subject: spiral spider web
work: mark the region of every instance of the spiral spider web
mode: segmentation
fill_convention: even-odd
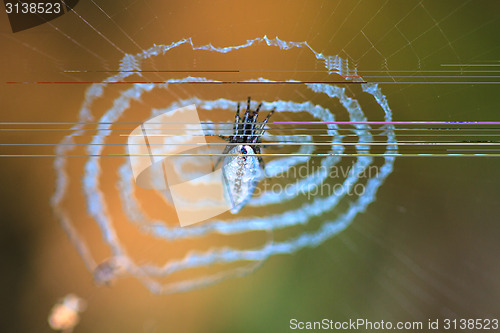
[[[171,78],[160,84],[137,82],[114,97],[111,107],[99,116],[95,114],[93,107],[97,100],[104,97],[110,84],[124,81],[132,75],[141,75],[142,64],[153,57],[168,56],[169,52],[187,45],[194,52],[208,52],[222,55],[248,48],[265,46],[283,52],[299,49],[307,51],[312,62],[319,61],[329,75],[336,75],[361,85],[362,92],[371,96],[382,111],[385,122],[392,122],[392,115],[386,99],[377,84],[365,83],[340,56],[326,56],[313,50],[306,42],[292,42],[264,36],[236,46],[216,47],[212,45],[195,46],[191,39],[184,39],[169,45],[157,45],[136,55],[127,55],[122,59],[118,73],[88,88],[80,113],[79,122],[57,148],[57,157],[54,164],[58,177],[52,203],[54,208],[88,268],[98,275],[102,274],[83,239],[78,234],[61,204],[67,193],[69,178],[66,168],[68,155],[76,137],[82,134],[84,124],[98,118],[96,130],[87,148],[89,157],[84,166],[82,185],[88,212],[96,222],[112,254],[111,258],[119,258],[121,271],[116,274],[136,276],[152,293],[165,294],[187,291],[218,282],[228,277],[246,275],[254,270],[267,259],[277,254],[291,254],[305,247],[315,247],[342,231],[374,200],[377,190],[392,171],[394,156],[385,156],[376,176],[366,180],[361,194],[354,198],[345,198],[357,184],[365,181],[359,178],[374,161],[365,143],[372,141],[371,129],[358,101],[346,93],[346,89],[335,84],[287,79],[283,81],[301,85],[311,93],[325,96],[330,100],[335,100],[344,108],[353,127],[350,131],[357,141],[355,148],[357,158],[340,186],[329,194],[309,196],[311,191],[329,180],[329,170],[339,164],[344,150],[342,142],[346,137],[335,122],[335,111],[309,101],[299,102],[284,100],[262,101],[264,110],[275,108],[277,113],[293,118],[295,114],[305,114],[324,125],[324,135],[331,140],[331,147],[321,160],[321,167],[309,173],[285,191],[279,192],[267,189],[251,200],[247,206],[265,208],[263,214],[241,216],[237,215],[224,219],[215,219],[187,228],[171,225],[170,221],[150,218],[137,196],[130,167],[127,160],[119,167],[118,186],[124,212],[128,220],[135,224],[138,232],[171,242],[190,240],[214,234],[229,236],[244,235],[251,232],[275,233],[276,231],[305,226],[317,219],[314,230],[303,229],[295,235],[268,240],[264,244],[243,249],[219,244],[202,251],[189,251],[179,259],[166,258],[162,264],[138,263],[130,258],[115,229],[114,219],[106,204],[107,193],[101,189],[102,159],[104,145],[112,132],[112,124],[120,122],[133,101],[141,101],[144,94],[160,89],[169,90],[173,84],[198,82],[218,84],[222,82],[205,77],[188,76],[180,78]],[[302,144],[314,142],[311,134],[281,135],[268,131],[264,139],[280,142],[287,139],[300,144],[299,153],[273,159],[265,167],[268,180],[277,177],[296,166],[310,163],[315,147]],[[194,97],[187,99],[180,99],[161,109],[152,109],[149,117],[192,104],[203,110],[234,110],[237,101],[224,98],[210,100]],[[173,282],[159,282],[175,273],[214,265],[232,267],[213,273]],[[387,139],[386,152],[396,152],[394,127],[389,123],[379,129]],[[224,126],[209,121],[204,125],[207,132],[214,135],[224,132]],[[240,81],[267,84],[279,81],[264,77]],[[287,207],[287,203],[307,194],[309,198],[297,206]],[[339,202],[347,199],[349,203],[339,211]],[[330,217],[335,209],[335,219]],[[234,269],[234,264],[242,264]]]

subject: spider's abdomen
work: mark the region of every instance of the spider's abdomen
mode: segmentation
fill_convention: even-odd
[[[241,209],[252,196],[257,184],[262,176],[262,172],[258,158],[254,149],[248,145],[237,145],[228,152],[229,155],[238,154],[237,156],[225,156],[223,163],[223,171],[224,194],[226,200],[230,206],[232,214],[239,212]]]

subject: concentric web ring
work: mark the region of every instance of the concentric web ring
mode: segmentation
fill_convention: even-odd
[[[267,235],[265,243],[242,248],[218,242],[203,250],[189,250],[182,256],[176,259],[167,254],[161,263],[155,264],[134,260],[121,240],[116,227],[116,220],[107,203],[108,193],[102,186],[104,145],[111,138],[113,124],[121,121],[125,114],[131,112],[132,104],[141,100],[145,94],[171,89],[172,84],[187,82],[219,83],[220,81],[200,76],[173,77],[162,83],[132,83],[113,98],[111,107],[101,114],[94,109],[99,99],[105,99],[111,83],[126,82],[127,78],[140,72],[142,63],[154,57],[164,56],[182,46],[189,46],[193,51],[208,52],[220,55],[260,46],[266,46],[282,52],[299,49],[306,51],[315,61],[319,61],[325,72],[342,77],[349,82],[358,81],[362,92],[370,97],[382,111],[386,124],[377,130],[387,139],[386,152],[397,152],[391,109],[377,84],[364,83],[340,57],[325,56],[315,51],[305,42],[290,42],[262,37],[237,46],[215,47],[211,45],[195,46],[189,38],[167,45],[156,45],[140,54],[124,56],[117,75],[111,76],[88,89],[79,115],[79,122],[57,147],[57,157],[54,164],[57,176],[55,193],[52,199],[52,205],[62,224],[89,270],[99,275],[97,260],[77,229],[75,221],[64,206],[70,181],[76,181],[77,176],[68,169],[68,155],[74,148],[75,139],[83,133],[85,123],[98,120],[95,132],[86,149],[89,156],[83,165],[82,188],[88,213],[96,223],[113,258],[120,261],[120,270],[111,274],[132,276],[140,280],[152,293],[167,294],[186,291],[218,282],[228,277],[245,275],[253,271],[268,258],[278,254],[291,254],[305,247],[316,247],[343,230],[375,199],[376,192],[393,169],[394,156],[384,156],[375,177],[361,180],[361,176],[374,162],[368,143],[373,140],[370,126],[358,100],[348,94],[341,84],[305,82],[291,78],[284,81],[300,85],[309,92],[340,104],[353,126],[350,132],[357,138],[352,166],[336,191],[319,195],[312,194],[314,189],[331,180],[330,170],[341,163],[346,148],[342,145],[346,132],[337,125],[334,110],[312,101],[298,102],[280,99],[263,100],[263,108],[269,110],[275,107],[277,113],[291,119],[300,114],[323,124],[325,136],[330,144],[318,167],[291,183],[287,190],[278,192],[268,188],[259,191],[248,204],[249,212],[259,213],[230,215],[226,218],[218,218],[185,228],[172,224],[167,215],[160,219],[152,217],[141,202],[127,158],[115,171],[118,175],[117,186],[122,209],[127,220],[134,223],[137,233],[173,243],[206,238],[212,235],[222,235],[226,237],[243,237],[252,232],[261,232]],[[305,145],[315,140],[311,134],[294,135],[268,131],[265,137],[267,141],[286,141],[300,143],[297,153],[272,159],[265,165],[266,181],[271,182],[293,168],[311,162],[315,149],[313,145]],[[233,112],[238,101],[228,98],[210,99],[191,97],[181,98],[160,108],[152,108],[147,118],[193,104],[208,114],[222,111]],[[217,272],[193,273],[187,278],[169,282],[170,277],[175,273],[218,266]],[[224,124],[208,121],[204,125],[207,133],[218,134],[227,129]],[[363,192],[355,197],[347,197],[353,188],[363,182]],[[265,84],[279,81],[264,77],[245,80]],[[295,231],[274,238],[275,233],[290,229]],[[348,204],[340,205],[343,200]]]

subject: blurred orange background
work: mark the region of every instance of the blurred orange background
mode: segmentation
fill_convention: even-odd
[[[377,200],[343,233],[316,248],[303,250],[294,255],[273,257],[253,274],[200,290],[168,296],[153,295],[132,278],[119,279],[112,287],[95,287],[90,274],[52,213],[49,202],[54,190],[53,158],[0,157],[2,273],[0,277],[2,332],[51,332],[46,320],[53,303],[71,291],[89,301],[76,332],[288,332],[290,318],[304,320],[364,318],[396,321],[441,318],[498,318],[500,293],[499,247],[499,158],[397,158],[394,171],[377,193]],[[439,69],[441,64],[499,62],[499,1],[413,1],[381,0],[343,1],[100,1],[82,1],[70,12],[44,25],[12,34],[6,14],[0,14],[1,55],[0,122],[76,122],[88,84],[9,84],[5,82],[66,81],[102,81],[107,73],[64,73],[63,70],[116,70],[125,53],[135,54],[156,44],[168,44],[190,36],[195,45],[233,46],[263,35],[288,41],[306,41],[318,52],[357,60],[360,71],[382,71]],[[391,85],[381,85],[397,120],[498,120],[498,85]],[[97,227],[86,213],[79,179],[74,179],[70,200],[66,204],[96,253],[104,257],[107,253]],[[255,60],[251,53],[231,63],[186,59],[179,53],[156,67],[197,68],[248,64],[248,69],[276,68],[281,60],[272,57]],[[58,143],[66,133],[32,131],[0,132],[1,142]],[[165,258],[163,246],[136,241],[137,229],[123,223],[122,235],[139,257],[148,259]],[[199,92],[211,96],[226,93],[243,100],[249,93],[260,99],[275,95],[274,91],[259,92],[230,87],[225,91]],[[53,147],[41,146],[24,150],[10,146],[0,146],[3,155],[20,153],[53,154]],[[121,206],[115,192],[109,204],[115,215],[120,215]],[[151,97],[152,104],[176,100],[171,96]],[[175,91],[185,99],[196,94],[197,90]],[[136,118],[147,118],[139,104]],[[113,102],[113,88],[103,105]],[[106,160],[112,170],[118,161]],[[84,158],[74,157],[75,168]],[[114,180],[107,185],[113,192]]]

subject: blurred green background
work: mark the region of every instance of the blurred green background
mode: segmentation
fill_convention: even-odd
[[[422,320],[441,318],[498,318],[500,294],[500,253],[499,158],[402,158],[396,160],[394,171],[378,191],[376,200],[345,232],[316,248],[303,250],[294,255],[273,257],[253,275],[227,281],[206,289],[170,296],[154,296],[132,279],[120,280],[110,288],[94,286],[90,275],[53,215],[49,203],[54,187],[54,173],[51,158],[1,158],[1,229],[0,320],[3,332],[50,332],[46,319],[52,305],[65,294],[73,292],[87,299],[89,305],[74,332],[288,332],[290,318],[307,321],[324,319],[341,320],[360,318],[389,321]],[[87,85],[5,84],[9,81],[65,81],[76,79],[61,72],[67,69],[116,69],[124,53],[135,53],[154,44],[167,44],[190,36],[195,44],[234,45],[265,35],[291,41],[307,41],[312,48],[327,55],[338,54],[355,62],[362,77],[372,71],[409,71],[408,76],[428,70],[443,70],[442,64],[500,64],[500,3],[496,0],[459,1],[455,0],[272,1],[233,2],[229,1],[94,1],[78,3],[74,10],[47,24],[13,34],[10,30],[6,14],[0,14],[1,55],[0,121],[69,122],[76,121]],[[397,120],[499,121],[500,97],[498,85],[388,84],[381,87]],[[1,132],[1,142],[59,142],[62,133],[19,132],[13,133]],[[101,241],[97,228],[90,225],[85,232],[96,242]],[[102,80],[106,74],[94,73],[79,80]],[[2,154],[17,153],[13,147],[0,146]],[[52,147],[41,147],[36,153],[52,153]],[[148,248],[144,255],[158,255]],[[75,214],[86,214],[81,207]]]

